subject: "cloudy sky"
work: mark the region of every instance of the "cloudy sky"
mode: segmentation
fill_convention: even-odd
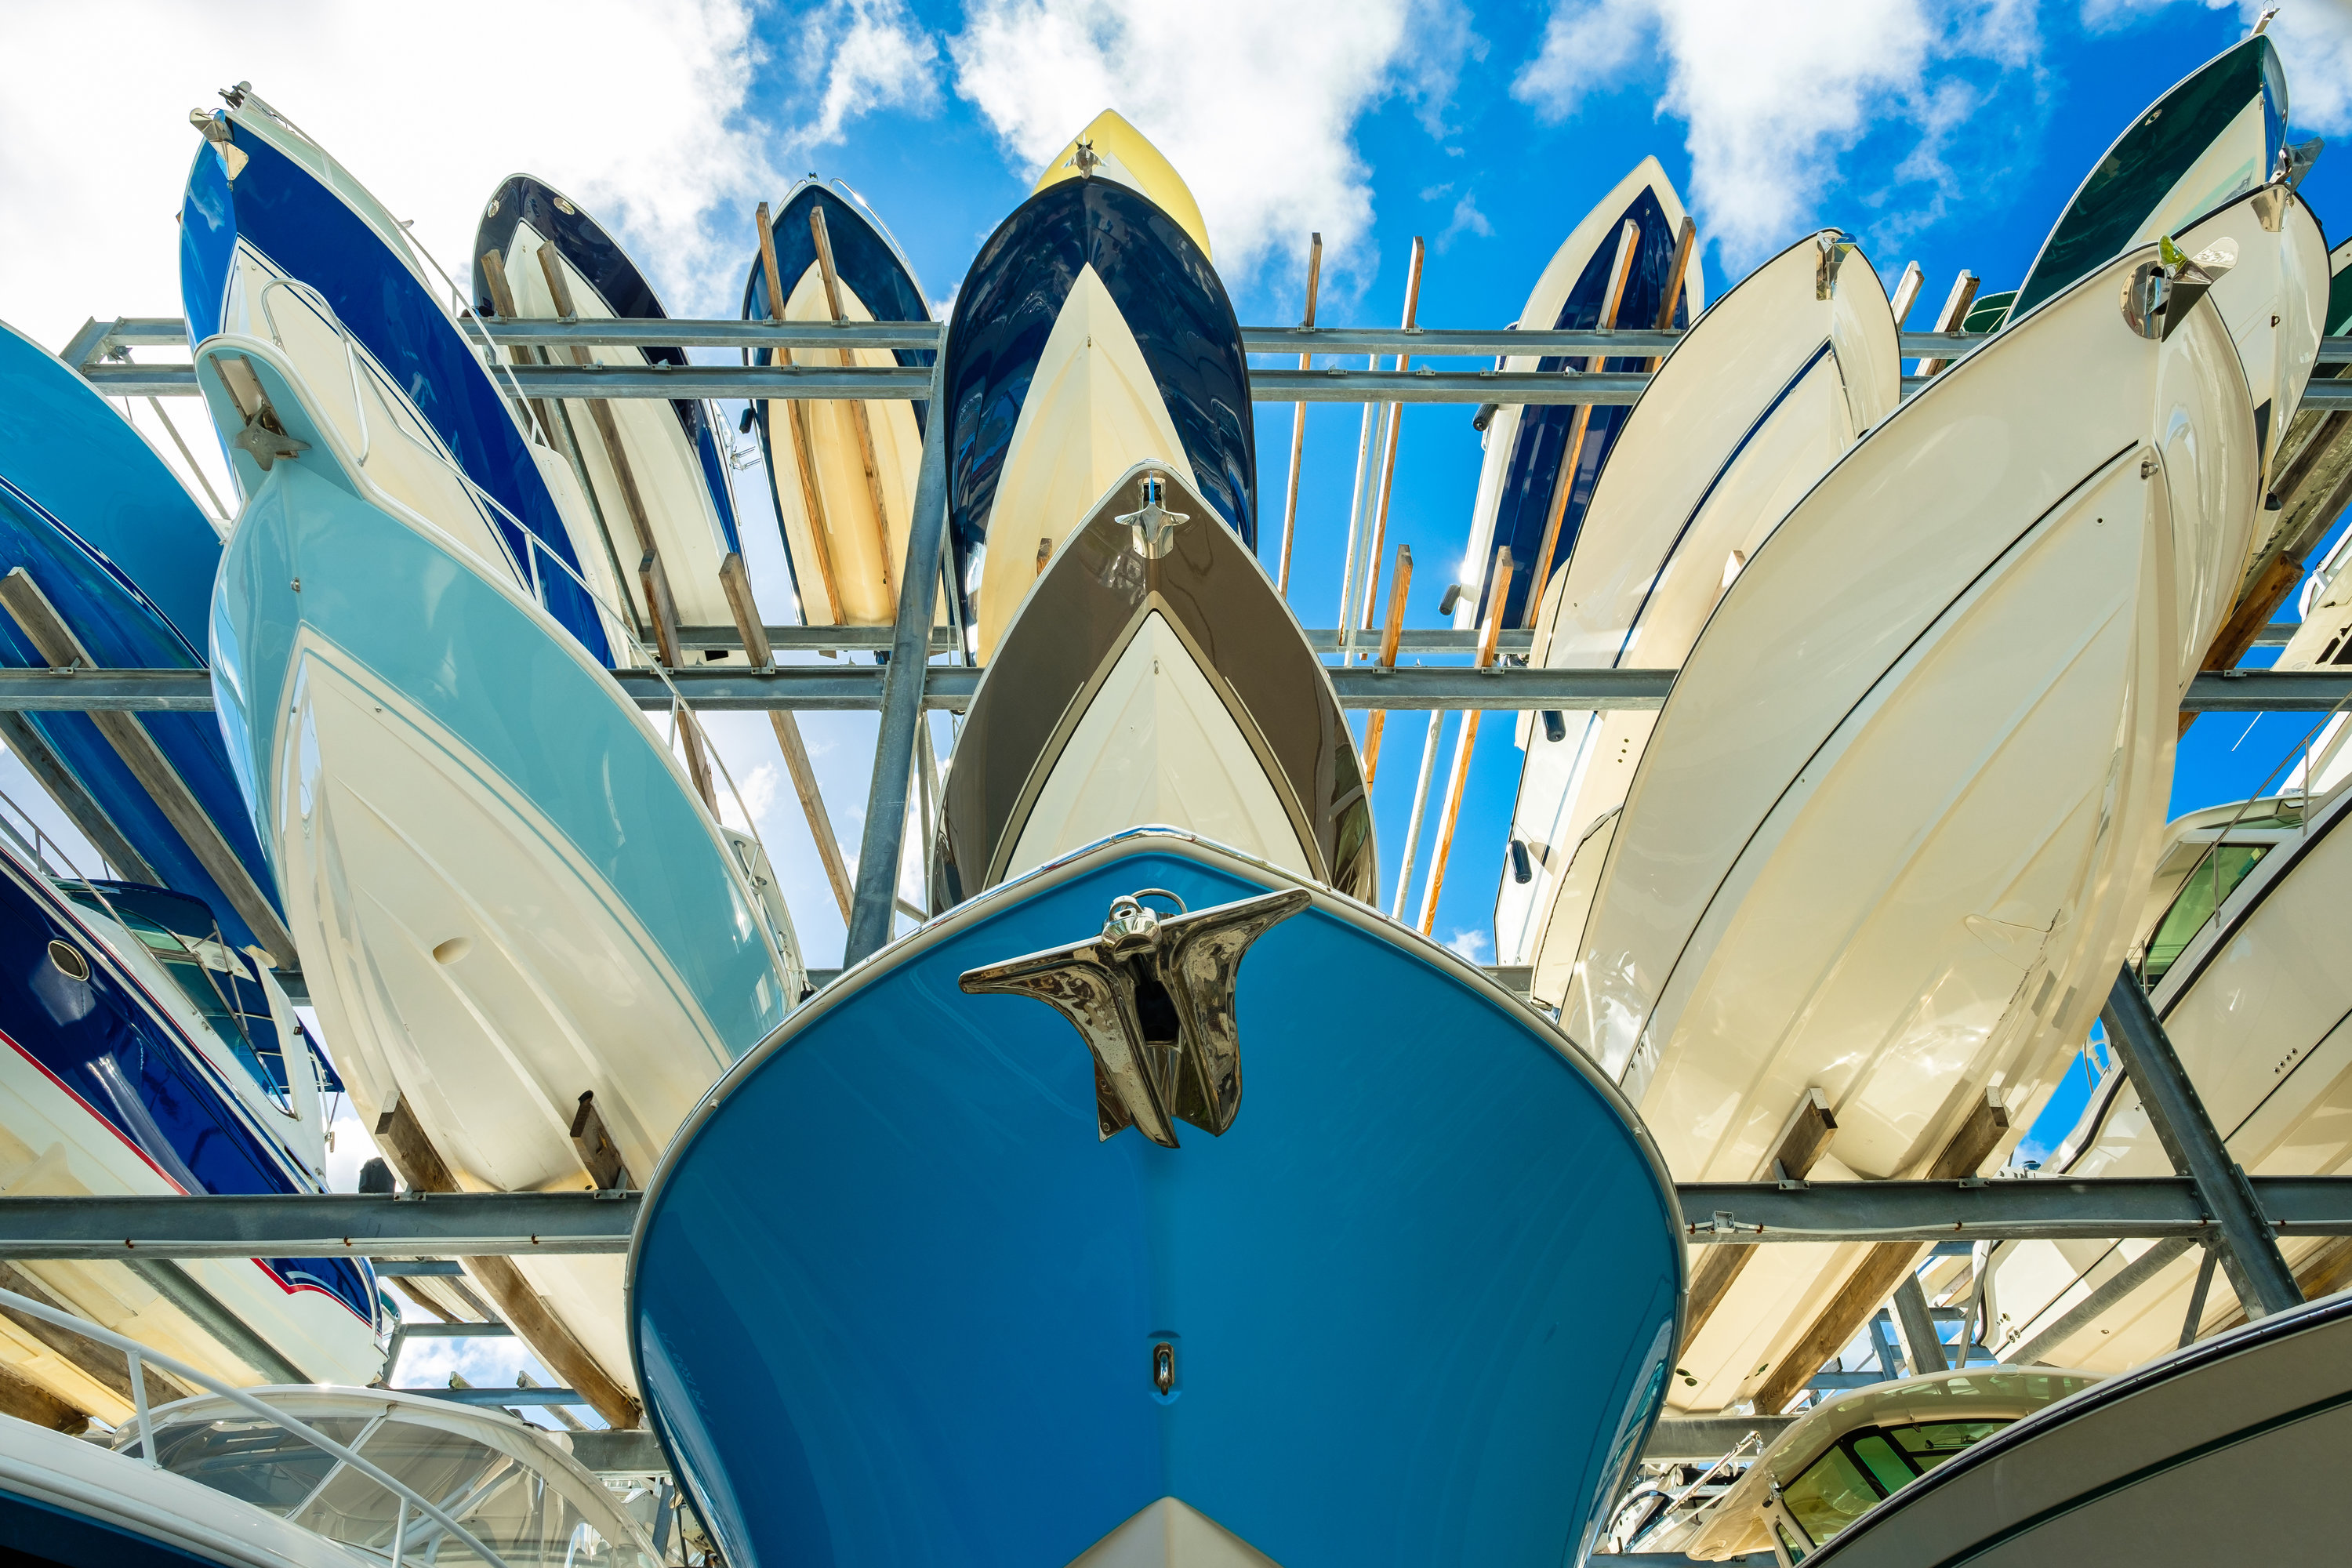
[[[246,79],[331,149],[445,263],[461,263],[480,203],[504,174],[525,169],[564,187],[625,237],[677,315],[731,314],[751,254],[752,206],[807,170],[848,180],[893,226],[933,301],[948,301],[979,242],[1020,199],[1042,161],[1100,108],[1114,105],[1160,143],[1192,185],[1244,322],[1296,321],[1308,232],[1326,238],[1325,322],[1393,322],[1412,238],[1429,240],[1423,326],[1505,322],[1566,230],[1643,154],[1656,153],[1697,216],[1709,295],[1811,229],[1844,227],[1887,279],[1915,258],[1927,272],[1926,316],[1963,267],[1994,289],[2014,283],[2088,165],[2149,100],[2243,34],[2259,7],[2236,1],[1785,0],[1021,0],[509,4],[505,6],[304,5],[50,6],[0,0],[0,315],[55,346],[89,316],[177,314],[174,211],[195,139],[186,111]],[[1391,529],[1428,564],[1459,559],[1480,455],[1465,408],[1409,410]],[[843,932],[761,720],[719,717],[726,754],[787,881],[810,962],[835,963]],[[1517,754],[1505,723],[1485,725],[1437,934],[1484,957]],[[1358,412],[1328,405],[1309,413],[1294,600],[1310,626],[1334,616]],[[2352,0],[2289,0],[2272,29],[2285,54],[2299,133],[2352,134]],[[2303,730],[2289,718],[2200,723],[2185,746],[2176,805],[2202,805],[2252,787]],[[849,715],[804,721],[844,841],[856,847],[874,721]],[[1391,729],[1377,805],[1385,881],[1394,874],[1423,724]],[[741,488],[770,618],[788,599],[761,483]],[[2305,187],[2324,222],[2352,206],[2352,151],[2324,157]],[[1260,406],[1261,496],[1279,497],[1290,409]],[[1424,563],[1413,621],[1433,625],[1440,570]]]

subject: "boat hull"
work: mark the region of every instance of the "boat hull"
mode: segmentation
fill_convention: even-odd
[[[1899,402],[1899,346],[1891,310],[1866,258],[1831,230],[1790,247],[1716,302],[1669,354],[1628,415],[1583,515],[1580,544],[1538,608],[1535,662],[1552,668],[1679,668],[1716,603],[1780,520],[1828,468]],[[1591,879],[1569,877],[1578,845],[1622,803],[1657,715],[1623,711],[1563,713],[1560,740],[1524,714],[1517,737],[1526,754],[1512,826],[1529,860],[1526,883],[1507,864],[1495,909],[1498,963],[1533,965],[1533,994],[1553,1006],[1562,1001],[1590,907]]]
[[[1572,1561],[1636,1453],[1670,1365],[1681,1284],[1676,1206],[1638,1122],[1550,1027],[1445,951],[1328,891],[1258,939],[1238,973],[1244,1100],[1223,1137],[1183,1126],[1178,1149],[1099,1131],[1095,1069],[1068,1023],[1025,997],[963,995],[962,972],[1093,932],[1113,896],[1157,886],[1197,909],[1301,883],[1202,842],[1144,831],[1102,844],[965,904],[844,976],[727,1079],[683,1131],[652,1186],[631,1261],[632,1333],[656,1427],[731,1562],[1066,1563],[1163,1498],[1283,1564]],[[822,1203],[744,1203],[747,1190],[824,1194]]]
[[[218,535],[170,471],[124,420],[70,369],[8,327],[0,328],[0,575],[21,567],[76,640],[100,666],[120,668],[202,668],[209,587],[220,557]],[[294,960],[265,857],[247,813],[216,724],[206,714],[140,715],[139,722],[218,841],[215,866],[190,842],[88,715],[26,714],[19,720],[73,777],[144,867],[120,868],[201,898],[216,914],[233,945],[263,944],[281,964]],[[0,613],[0,662],[21,668],[48,668],[51,661],[16,618]],[[232,894],[215,875],[215,868],[237,886]]]
[[[787,933],[770,919],[667,745],[573,639],[455,540],[373,488],[286,363],[250,341],[214,340],[199,364],[215,391],[222,355],[242,354],[286,426],[310,447],[259,481],[227,545],[213,616],[216,699],[277,864],[313,997],[357,1107],[371,1121],[404,1106],[461,1188],[562,1191],[595,1185],[569,1131],[586,1092],[630,1173],[649,1172],[674,1127],[728,1063],[780,1023],[803,985]],[[625,1377],[614,1258],[534,1259],[520,1267],[609,1373]]]
[[[1569,405],[1509,406],[1497,409],[1484,436],[1485,456],[1475,499],[1465,569],[1484,584],[1497,546],[1511,548],[1513,570],[1501,608],[1505,626],[1526,626],[1530,595],[1540,604],[1543,584],[1571,556],[1601,469],[1626,419],[1627,409],[1593,406],[1549,561],[1538,572],[1549,513],[1578,410]],[[1657,160],[1646,157],[1576,226],[1540,275],[1516,324],[1528,330],[1590,330],[1599,326],[1622,225],[1630,219],[1641,228],[1616,324],[1643,331],[1655,325],[1685,210]],[[1671,325],[1686,328],[1705,309],[1702,267],[1693,256]],[[1498,370],[1554,374],[1572,367],[1570,356],[1510,355],[1497,362]],[[1485,623],[1492,584],[1462,597],[1454,624],[1466,628]],[[1646,357],[1574,360],[1573,369],[1625,372],[1647,369]]]

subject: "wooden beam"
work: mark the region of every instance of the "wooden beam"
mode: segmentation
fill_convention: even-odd
[[[1804,1179],[1826,1150],[1838,1127],[1823,1090],[1809,1087],[1754,1180]],[[1687,1349],[1727,1296],[1757,1251],[1749,1247],[1711,1247],[1695,1272],[1689,1290],[1682,1344]]]
[[[84,1336],[12,1309],[0,1308],[0,1312],[16,1331],[34,1341],[128,1405],[135,1404],[124,1355]],[[0,1263],[0,1288],[79,1316],[78,1308],[19,1265]],[[158,1405],[199,1393],[150,1363],[144,1369],[150,1400]]]
[[[1521,626],[1532,628],[1536,624],[1579,468],[1590,424],[1591,405],[1577,405],[1550,497],[1541,543],[1531,568],[1529,590],[1522,609]],[[1613,332],[1640,238],[1639,224],[1628,217],[1622,226],[1599,323],[1600,331]],[[1605,366],[1605,355],[1588,357],[1586,370]],[[1507,595],[1507,584],[1499,584],[1496,590]]]
[[[91,1426],[91,1418],[12,1368],[0,1365],[0,1414],[71,1436],[79,1436]]]
[[[161,886],[161,878],[117,828],[104,808],[65,764],[26,713],[0,711],[0,738],[117,874],[129,880]]]
[[[837,584],[822,491],[814,466],[814,444],[804,402],[790,399],[786,404],[787,422],[806,521],[826,599],[826,617],[834,624],[845,626],[848,615]],[[785,305],[769,206],[761,203],[755,217],[770,321],[782,321]],[[772,463],[774,446],[772,410],[776,400],[767,399],[759,403]],[[790,348],[781,347],[774,351],[780,363],[794,363]],[[804,623],[817,625],[804,598],[801,608]]]
[[[268,950],[276,968],[298,971],[300,963],[292,940],[272,903],[134,713],[93,710],[87,717],[109,742],[259,942]],[[53,668],[100,668],[26,570],[19,565],[0,579],[0,604]]]
[[[511,1258],[478,1255],[461,1260],[505,1321],[564,1384],[577,1391],[614,1428],[635,1427],[643,1419],[638,1401],[614,1381],[531,1287]],[[423,1192],[458,1192],[456,1178],[403,1100],[379,1116],[374,1131],[376,1146],[409,1189]]]
[[[821,791],[793,713],[772,709],[770,715],[778,743],[845,925],[850,916],[854,891]],[[746,566],[739,553],[730,552],[721,561],[719,575],[743,645],[753,668],[772,668],[774,655],[753,597]]]
[[[1412,570],[1412,557],[1408,544],[1400,544],[1394,579],[1378,658],[1378,668],[1394,668],[1402,629],[1402,622]],[[1376,709],[1369,716],[1363,749],[1363,781],[1368,789],[1375,779],[1387,710]]]
[[[1920,1243],[1883,1243],[1871,1247],[1842,1288],[1774,1370],[1755,1397],[1759,1414],[1779,1415],[1805,1388],[1821,1367],[1860,1331],[1904,1279],[1910,1278],[1926,1248]],[[1921,1177],[1926,1180],[1950,1181],[1971,1175],[1999,1144],[2009,1128],[2009,1117],[1997,1090],[1988,1090]]]
[[[857,438],[869,502],[872,510],[885,595],[895,598],[895,576],[887,521],[867,403],[855,399],[849,403],[852,426]],[[810,214],[813,244],[820,268],[821,280],[832,321],[836,326],[846,325],[827,226],[822,205],[812,204]],[[839,363],[844,368],[856,368],[856,351],[845,347],[837,351]]]

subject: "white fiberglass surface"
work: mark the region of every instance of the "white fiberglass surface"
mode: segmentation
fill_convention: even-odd
[[[1073,1560],[1068,1568],[1276,1568],[1272,1560],[1211,1519],[1174,1497],[1165,1497],[1147,1506]]]
[[[1263,763],[1187,647],[1161,613],[1155,608],[1144,617],[1055,761],[1018,838],[1005,876],[1019,876],[1079,847],[1140,824],[1170,825],[1198,833],[1304,878],[1315,876],[1307,854]]]
[[[733,617],[718,574],[726,544],[698,453],[668,400],[617,397],[605,401],[658,557],[663,564],[681,625],[731,626]],[[587,402],[550,399],[542,405],[551,417],[561,409],[594,492],[594,505],[565,510],[576,559],[602,563],[598,577],[614,577],[642,624],[650,624],[651,612],[637,566],[644,552],[618,472]],[[552,319],[560,316],[543,269],[549,262],[562,268],[573,307],[582,319],[611,320],[613,311],[585,278],[555,252],[529,223],[518,223],[503,268],[520,318]],[[642,350],[624,345],[596,345],[586,350],[594,363],[642,369],[647,362]]]
[[[2298,405],[2316,363],[2331,277],[2326,246],[2317,220],[2301,198],[2274,191],[2232,204],[2177,237],[2177,243],[2193,259],[2210,258],[2219,275],[2208,297],[2222,319],[2235,345],[2256,407],[2270,406],[2258,463],[2267,468]]]
[[[2352,827],[2327,826],[2352,805],[2352,796],[2340,795],[2311,814],[2309,829],[2281,831],[2261,864],[2228,892],[2217,921],[2200,931],[2156,992],[2168,1034],[2233,1160],[2258,1175],[2341,1174],[2352,1160],[2352,952],[2340,918],[2343,890],[2352,875]],[[2040,1332],[2151,1244],[2019,1243],[2002,1250],[1996,1278],[2019,1344]],[[2050,1353],[2115,1371],[2171,1348],[2178,1341],[2199,1263],[2193,1248]],[[2135,1091],[2123,1081],[2084,1132],[2066,1173],[2088,1177],[2164,1176],[2171,1168]],[[2281,1247],[2294,1266],[2329,1244],[2322,1238],[2288,1237]],[[2203,1321],[2216,1328],[2234,1309],[2227,1289],[2214,1289]]]
[[[2148,245],[2160,237],[2175,235],[2181,226],[2257,187],[2268,175],[2265,160],[2267,143],[2264,97],[2258,91],[2168,192],[2132,237],[2130,246]]]
[[[284,895],[319,1006],[357,1107],[368,1120],[406,1097],[463,1185],[499,1190],[574,1189],[589,1184],[568,1132],[582,1091],[594,1090],[598,1110],[633,1174],[649,1173],[670,1131],[731,1058],[682,981],[624,903],[562,837],[459,740],[324,642],[307,636],[298,651],[274,826]]]
[[[1040,551],[1048,560],[1115,482],[1140,462],[1164,463],[1188,489],[1198,490],[1197,480],[1149,364],[1110,292],[1089,264],[1075,278],[1039,359],[1004,456],[989,523],[989,537],[975,616],[978,658],[985,665],[1040,574]]]
[[[1819,289],[1824,236],[1792,247],[1718,300],[1664,364],[1631,416],[1596,485],[1573,555],[1555,578],[1538,616],[1535,661],[1552,668],[1677,668],[1717,601],[1788,510],[1899,399],[1898,339],[1883,289],[1861,253],[1845,253],[1827,300]],[[1570,963],[1582,928],[1555,912],[1569,849],[1622,799],[1656,716],[1652,712],[1565,715],[1566,736],[1554,742],[1533,716],[1521,716],[1520,739],[1526,752],[1512,834],[1528,846],[1534,877],[1520,885],[1507,868],[1496,904],[1499,962],[1531,963],[1557,978]]]
[[[222,334],[257,339],[276,346],[304,385],[306,407],[332,426],[369,480],[416,513],[430,518],[502,580],[515,581],[516,570],[488,507],[465,482],[438,437],[357,341],[347,336],[320,295],[305,285],[281,278],[240,241],[222,318]],[[234,433],[243,424],[235,407],[215,406],[214,418],[225,433]],[[244,468],[231,464],[242,486],[248,480]]]
[[[889,625],[896,616],[898,574],[904,560],[922,441],[910,401],[867,401],[863,405],[875,453],[876,473],[868,482],[854,405],[848,401],[771,402],[766,403],[768,446],[777,500],[806,623],[813,625]],[[784,320],[830,320],[820,267],[814,261],[786,292]],[[844,279],[835,279],[845,318],[855,322],[874,321],[870,308]],[[849,350],[854,364],[870,369],[897,366],[892,350]],[[795,363],[837,364],[841,351],[793,350]],[[824,527],[818,530],[808,501],[812,488]],[[805,440],[814,485],[803,472],[802,441]],[[934,624],[945,624],[945,604],[935,609]],[[877,518],[874,497],[878,489],[884,517]]]
[[[2161,817],[2180,654],[2173,578],[2175,528],[2243,530],[2252,483],[2218,516],[2183,520],[2224,487],[2171,474],[2147,442],[2158,406],[2199,408],[2166,362],[2234,357],[2213,313],[2203,310],[2160,347],[2135,334],[2117,305],[2131,259],[2110,267],[1975,354],[1848,456],[1748,562],[1696,645],[1629,795],[1566,1014],[1569,1030],[1635,1089],[1678,1176],[1746,1179],[1802,1090],[1825,1088],[1840,1121],[1840,1157],[1869,1174],[1902,1174],[1933,1153],[1979,1090],[1999,1086],[2023,1115],[2053,1049],[2080,1037],[2121,953]],[[2196,442],[2202,460],[2252,444],[2243,385]]]
[[[1623,214],[1645,187],[1655,196],[1668,224],[1678,230],[1686,214],[1676,193],[1655,157],[1645,157],[1582,217],[1554,253],[1534,284],[1515,325],[1527,331],[1551,330],[1575,285],[1603,242],[1613,244]],[[1484,456],[1474,507],[1466,562],[1485,563],[1495,549],[1494,530],[1502,489],[1517,441],[1522,409],[1515,405],[1497,410],[1483,437]],[[1684,279],[1685,319],[1696,324],[1706,306],[1701,258],[1694,254]],[[1537,372],[1543,355],[1518,354],[1502,357],[1497,368],[1517,372]],[[1457,628],[1471,627],[1479,595],[1465,594],[1454,618]],[[1628,327],[1654,324],[1625,322]]]

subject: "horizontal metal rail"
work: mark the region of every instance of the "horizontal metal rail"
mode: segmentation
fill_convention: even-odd
[[[445,1255],[461,1256],[624,1252],[640,1210],[641,1194],[569,1193],[252,1196],[45,1196],[0,1198],[0,1259],[87,1259]],[[1685,1184],[1677,1190],[1692,1244],[2045,1239],[2213,1238],[2217,1232],[2187,1177],[2086,1180],[1898,1181],[1808,1184]],[[2252,1177],[2263,1215],[2282,1236],[2352,1236],[2352,1177]]]
[[[428,1397],[474,1407],[585,1405],[590,1402],[570,1388],[536,1386],[510,1387],[453,1387],[429,1386],[393,1387],[385,1391]]]
[[[1409,667],[1391,669],[1328,667],[1342,708],[1398,710],[1472,710],[1496,711],[1655,710],[1662,707],[1675,679],[1675,670],[1526,668]],[[644,710],[667,710],[673,685],[693,708],[706,711],[855,711],[879,708],[884,671],[873,666],[819,666],[762,669],[689,667],[663,677],[647,670],[616,670],[614,677]],[[202,670],[0,670],[0,711],[209,711],[213,705],[209,676]],[[2304,671],[2235,670],[2198,675],[2181,711],[2327,711],[2352,699],[2352,668]],[[924,704],[932,710],[968,710],[983,672],[975,668],[936,667],[928,671]],[[1433,649],[1451,649],[1451,641],[1433,641]],[[1426,634],[1434,639],[1454,636],[1443,630]],[[839,628],[817,628],[831,637]]]
[[[1807,1184],[1686,1184],[1678,1188],[1689,1243],[1733,1245],[1868,1240],[1905,1241],[2188,1237],[2218,1240],[2220,1227],[2200,1207],[2195,1184],[2186,1177],[2088,1180],[1896,1181]],[[2254,1177],[2251,1181],[2264,1215],[2281,1236],[2352,1236],[2352,1177]]]
[[[894,628],[887,626],[772,626],[763,628],[772,647],[779,650],[814,651],[878,650],[890,647]],[[1402,654],[1442,652],[1469,655],[1478,650],[1481,634],[1476,629],[1434,628],[1402,628],[1398,637]],[[730,626],[683,626],[678,628],[679,642],[688,652],[741,649],[739,629]],[[1534,631],[1523,628],[1498,632],[1496,646],[1500,654],[1526,655],[1532,649]],[[1326,654],[1339,650],[1341,634],[1337,628],[1307,628],[1302,632],[1313,650]],[[951,627],[934,626],[929,646],[934,654],[952,651],[956,644]],[[1351,646],[1362,652],[1376,648],[1381,634],[1374,629],[1356,631]]]
[[[937,349],[945,330],[941,322],[770,321],[720,319],[484,320],[480,324],[499,344],[652,347]],[[1672,351],[1684,331],[1521,331],[1507,328],[1244,327],[1244,350],[1253,355],[1402,353],[1418,358],[1517,356],[1568,357],[1658,355]],[[178,318],[122,318],[109,325],[92,321],[69,346],[81,352],[76,366],[120,348],[181,345],[187,342],[185,321]],[[1988,340],[1988,334],[1909,331],[1899,334],[1902,358],[1952,358]],[[2324,338],[2316,358],[2319,364],[2352,362],[2352,337]]]
[[[386,1196],[370,1194],[53,1196],[0,1197],[0,1258],[93,1259],[410,1256],[425,1250],[446,1257],[625,1252],[639,1207],[639,1194],[461,1194]]]

